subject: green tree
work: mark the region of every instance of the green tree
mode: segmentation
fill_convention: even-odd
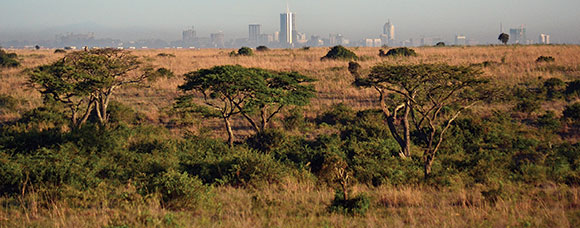
[[[237,54],[241,56],[252,56],[253,54],[253,50],[251,48],[247,47],[242,47],[238,50]]]
[[[196,105],[196,96],[190,94],[180,97],[177,102],[176,107],[180,109],[187,108],[191,111],[201,113],[208,117],[218,117],[223,119],[225,128],[228,134],[228,144],[233,147],[234,134],[231,125],[231,117],[240,113],[248,121],[256,133],[263,132],[271,121],[284,107],[293,106],[302,106],[309,103],[310,98],[314,96],[314,88],[310,85],[303,85],[302,83],[314,81],[312,79],[294,72],[290,73],[284,72],[279,73],[257,68],[247,68],[237,65],[218,66],[208,69],[203,69],[185,74],[186,82],[178,88],[185,92],[193,91],[201,94],[204,106]]]
[[[334,46],[325,56],[320,59],[322,60],[326,60],[330,59],[335,60],[356,60],[359,58],[358,57],[355,53],[340,45],[336,46]]]
[[[20,66],[20,61],[19,63],[17,54],[13,53],[8,53],[1,49],[0,50],[0,68],[5,67],[7,68],[18,67]]]
[[[501,33],[498,38],[498,40],[499,40],[505,45],[507,45],[507,41],[508,42],[510,37],[509,36],[509,35],[505,33]]]
[[[462,111],[472,106],[480,100],[482,86],[486,81],[476,78],[482,73],[475,68],[459,66],[451,66],[444,64],[421,64],[417,65],[378,65],[372,68],[370,74],[365,78],[356,78],[355,85],[375,88],[379,94],[381,109],[386,116],[389,130],[401,148],[400,157],[410,157],[411,132],[413,126],[422,140],[425,178],[430,174],[434,158],[444,138],[446,132]]]
[[[93,110],[102,126],[106,125],[109,119],[108,107],[113,93],[122,86],[132,84],[142,84],[146,81],[170,74],[168,70],[161,68],[156,70],[150,66],[145,66],[139,61],[137,56],[132,55],[128,52],[116,49],[95,49],[97,50],[72,52],[54,63],[34,68],[28,71],[30,81],[41,93],[44,97],[45,103],[56,103],[65,105],[70,112],[70,119],[73,128],[80,128],[87,120]]]

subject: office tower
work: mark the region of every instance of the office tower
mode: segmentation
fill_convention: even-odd
[[[224,48],[225,46],[225,36],[223,32],[217,32],[219,33],[214,33],[210,34],[211,42],[213,46],[213,47],[218,48]]]
[[[259,24],[250,24],[249,27],[249,36],[248,41],[252,43],[257,43],[258,41],[258,39],[261,33],[261,25]]]
[[[384,25],[383,30],[383,34],[386,35],[387,40],[390,42],[394,41],[395,39],[395,28],[393,24],[392,24],[389,19],[388,22]]]
[[[462,35],[456,35],[455,38],[455,45],[467,45],[467,40],[466,36]]]
[[[540,34],[539,37],[539,44],[550,44],[550,35],[546,34]]]
[[[196,30],[195,32],[193,25],[191,28],[183,31],[182,36],[182,41],[187,42],[193,42],[195,40],[196,36]]]
[[[288,7],[287,6],[286,12],[280,14],[280,28],[279,39],[280,43],[285,44],[292,44],[294,39],[296,35],[295,18],[295,17],[294,13],[290,12]]]
[[[520,28],[514,28],[510,29],[510,40],[512,43],[519,44],[526,44],[526,30],[522,24]]]

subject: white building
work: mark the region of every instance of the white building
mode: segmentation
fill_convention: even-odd
[[[550,35],[546,34],[540,34],[539,37],[539,39],[538,43],[541,44],[550,44]]]
[[[295,17],[294,13],[290,12],[289,8],[287,6],[286,12],[280,14],[280,26],[279,41],[283,44],[291,44],[295,41],[293,39],[294,37],[296,32],[295,21]]]

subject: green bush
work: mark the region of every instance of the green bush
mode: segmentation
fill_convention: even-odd
[[[356,112],[351,108],[343,103],[338,103],[340,104],[335,104],[331,106],[330,110],[317,117],[316,118],[316,123],[319,124],[325,123],[331,125],[341,124],[344,125],[348,123],[349,122],[353,121],[356,115]]]
[[[56,49],[54,52],[55,54],[66,53],[67,53],[66,50],[60,49]]]
[[[574,81],[568,82],[565,90],[565,94],[569,97],[579,97],[580,95],[580,80],[576,80]]]
[[[1,94],[0,95],[0,114],[16,111],[17,108],[20,102],[15,98],[9,95]]]
[[[543,85],[543,88],[546,92],[546,96],[549,100],[554,99],[561,98],[565,91],[566,87],[566,83],[560,79],[556,78],[550,78],[545,81]]]
[[[244,56],[252,56],[253,54],[253,50],[251,48],[247,47],[242,47],[237,51],[237,55]]]
[[[563,112],[563,116],[565,119],[569,119],[573,121],[580,121],[580,102],[576,102],[576,103],[569,105],[566,106]]]
[[[325,56],[320,59],[322,60],[356,60],[359,58],[358,57],[355,53],[340,45],[331,48],[331,49]]]
[[[530,114],[540,109],[540,103],[537,101],[530,99],[526,99],[516,104],[515,110],[520,112]]]
[[[197,207],[199,203],[203,200],[207,193],[209,188],[203,184],[199,178],[192,176],[185,172],[181,173],[171,169],[154,179],[149,188],[161,194],[163,203],[167,208],[176,209],[193,209]]]
[[[370,198],[364,194],[359,194],[349,199],[345,199],[343,190],[336,190],[334,198],[329,208],[329,212],[344,213],[342,214],[357,215],[364,216],[369,208],[370,206]]]
[[[556,131],[561,128],[561,124],[560,120],[556,118],[556,114],[552,111],[548,111],[543,115],[539,116],[537,120],[537,125],[541,128],[553,131]]]
[[[20,65],[20,61],[19,63],[18,58],[17,54],[13,53],[8,53],[1,49],[0,50],[0,67],[12,68],[19,67]]]
[[[555,58],[551,56],[541,56],[537,58],[536,61],[536,62],[540,63],[541,62],[554,62],[555,60]]]
[[[257,48],[256,46],[256,51],[262,52],[271,50],[266,46],[258,46]]]
[[[379,55],[381,57],[390,57],[388,56],[397,57],[408,57],[417,56],[416,52],[412,49],[405,47],[402,47],[398,48],[391,49],[385,54],[384,55],[384,50],[381,54],[380,52]]]

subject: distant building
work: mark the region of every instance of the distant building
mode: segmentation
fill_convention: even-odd
[[[540,34],[539,37],[538,43],[541,44],[550,44],[550,35],[546,34]]]
[[[526,28],[522,24],[520,28],[514,28],[510,29],[510,40],[512,43],[519,44],[526,44],[527,41],[526,36]]]
[[[386,35],[384,39],[386,39],[386,43],[389,44],[390,44],[394,43],[395,37],[395,28],[393,24],[392,24],[389,19],[388,22],[384,25],[383,30],[383,35]]]
[[[381,47],[382,45],[382,40],[380,39],[372,39],[368,38],[366,39],[365,40],[365,46],[368,47]]]
[[[257,43],[260,35],[261,33],[261,25],[259,24],[250,24],[249,27],[249,36],[248,41],[251,43]]]
[[[296,36],[296,29],[295,22],[296,18],[294,13],[290,12],[289,8],[287,6],[286,12],[280,14],[280,25],[279,42],[283,44],[293,44],[295,36]]]
[[[455,38],[455,45],[461,46],[468,45],[466,36],[462,35],[456,35]]]
[[[272,34],[260,34],[258,38],[258,44],[263,45],[265,45],[274,42],[274,39]]]
[[[210,34],[210,36],[211,42],[213,47],[218,48],[224,48],[225,46],[225,36],[223,32],[217,32],[219,33],[214,33]]]
[[[182,34],[182,41],[185,43],[189,43],[194,41],[196,37],[196,30],[195,32],[193,25],[191,28],[183,31]]]

